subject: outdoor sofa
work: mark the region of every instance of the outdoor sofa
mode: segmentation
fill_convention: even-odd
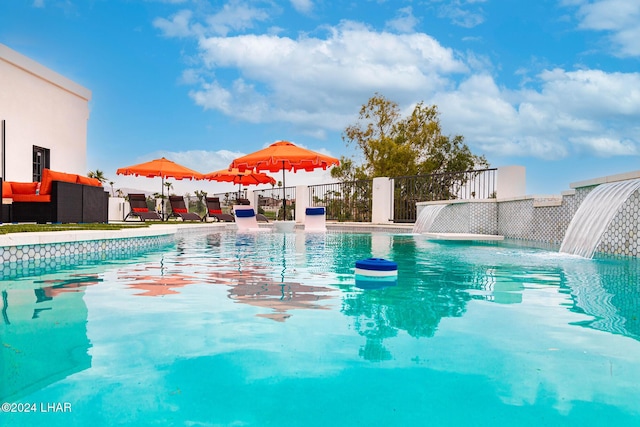
[[[41,182],[12,182],[6,181],[2,183],[3,203],[3,222],[70,223],[108,223],[108,194],[97,179],[89,177],[44,169]]]

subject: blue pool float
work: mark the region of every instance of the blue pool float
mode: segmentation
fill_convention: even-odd
[[[397,285],[397,263],[380,258],[369,258],[363,260],[357,261],[355,271],[356,286],[363,289],[377,289]]]

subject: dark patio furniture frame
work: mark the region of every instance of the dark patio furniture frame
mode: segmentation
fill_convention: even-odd
[[[148,210],[147,202],[146,201],[146,196],[142,193],[129,193],[128,196],[130,207],[130,212],[125,216],[124,221],[126,221],[128,217],[137,217],[143,222],[147,220],[156,220],[161,221],[163,220],[161,216],[158,212],[152,210]],[[146,211],[140,211],[136,212],[135,209],[147,209]]]
[[[169,200],[172,212],[169,216],[169,218],[173,217],[180,218],[184,221],[202,221],[204,219],[197,214],[192,212],[188,212],[183,196],[169,196]],[[183,212],[177,211],[175,210],[183,210]]]
[[[230,222],[235,222],[233,215],[222,213],[221,206],[220,202],[218,197],[206,197],[207,216],[211,218],[215,221]]]

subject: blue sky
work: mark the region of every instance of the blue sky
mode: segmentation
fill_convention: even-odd
[[[0,6],[0,42],[92,90],[88,128],[88,170],[101,169],[117,186],[157,190],[159,184],[148,179],[115,176],[116,168],[164,156],[205,173],[226,167],[235,158],[282,139],[338,157],[358,154],[340,138],[345,127],[355,122],[360,107],[376,92],[396,102],[407,112],[419,101],[438,106],[444,133],[463,136],[475,154],[485,154],[492,167],[518,164],[527,167],[527,194],[559,194],[572,182],[640,169],[640,2],[628,0],[539,0],[516,2],[512,0],[350,1],[308,0],[274,1],[128,0],[4,0]],[[332,182],[325,174],[299,172],[287,175],[287,184]],[[176,183],[176,191],[218,191],[230,184]]]

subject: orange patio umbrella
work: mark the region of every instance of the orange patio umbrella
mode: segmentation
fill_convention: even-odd
[[[241,171],[235,167],[231,169],[223,169],[203,175],[204,179],[221,182],[231,182],[239,185],[238,190],[238,197],[240,194],[240,189],[242,185],[251,185],[264,184],[268,183],[274,185],[277,181],[272,177],[263,173],[256,172],[255,170],[249,170]]]
[[[151,161],[117,169],[116,174],[121,175],[129,175],[149,177],[149,178],[158,177],[162,177],[162,186],[161,193],[164,204],[164,180],[167,178],[173,178],[177,180],[187,179],[191,180],[194,179],[199,180],[203,179],[203,175],[197,171],[193,170],[162,157]]]
[[[295,172],[299,170],[311,171],[321,168],[324,170],[333,165],[339,165],[339,160],[330,156],[325,155],[297,146],[289,141],[279,141],[272,144],[266,148],[236,159],[230,164],[230,168],[237,168],[241,171],[255,169],[256,171],[283,172],[283,194],[285,191],[285,171],[292,170]],[[286,220],[286,193],[283,198],[283,210]]]

